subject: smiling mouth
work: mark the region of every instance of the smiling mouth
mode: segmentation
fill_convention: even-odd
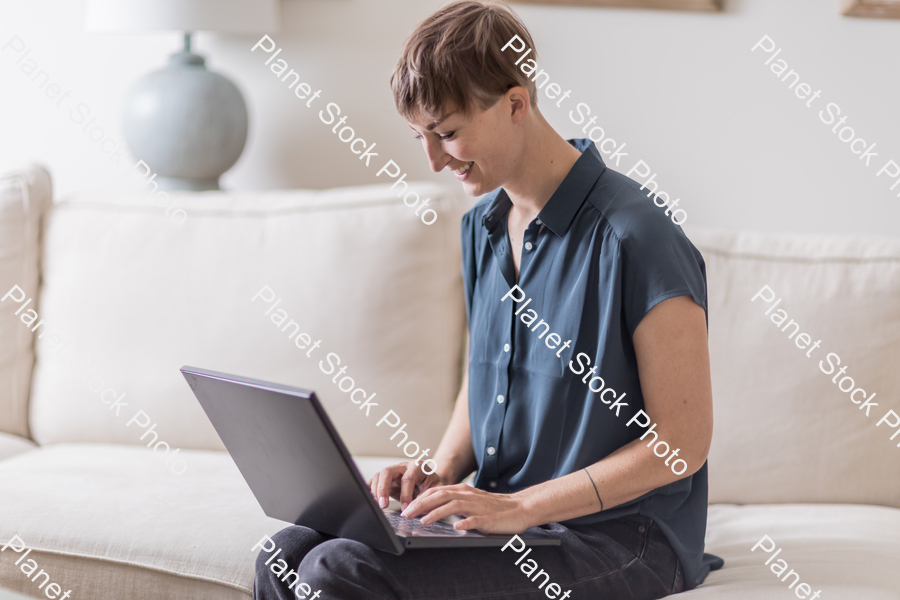
[[[465,173],[471,168],[474,163],[474,161],[470,161],[470,162],[466,164],[458,169],[454,169],[453,172],[458,175],[461,175]]]

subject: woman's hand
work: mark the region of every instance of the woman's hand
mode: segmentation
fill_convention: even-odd
[[[401,516],[411,518],[422,515],[421,522],[425,525],[435,522],[452,515],[460,515],[467,517],[453,525],[456,530],[477,529],[482,532],[496,534],[520,534],[534,524],[528,522],[527,512],[521,496],[517,494],[500,494],[492,493],[464,484],[447,486],[432,487],[422,493],[406,507]]]
[[[416,492],[420,494],[436,486],[444,486],[445,482],[436,474],[426,475],[415,462],[405,461],[379,471],[368,483],[372,493],[381,508],[387,508],[391,497],[399,500],[404,510],[412,501]]]

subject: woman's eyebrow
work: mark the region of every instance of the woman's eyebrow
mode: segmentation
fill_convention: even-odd
[[[450,113],[428,125],[425,127],[426,131],[431,131],[445,121],[456,112],[455,111],[452,113]],[[413,131],[418,132],[409,122],[408,125]]]
[[[457,113],[453,111],[442,116],[442,118],[438,119],[431,124],[426,127],[427,130],[430,131],[445,121],[450,117]]]

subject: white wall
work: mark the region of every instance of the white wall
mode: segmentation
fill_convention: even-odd
[[[875,173],[889,157],[900,163],[900,129],[896,109],[900,63],[900,21],[841,17],[836,0],[727,0],[728,10],[719,14],[524,5],[515,7],[532,30],[540,53],[539,65],[572,94],[564,108],[586,101],[612,137],[627,144],[626,170],[639,158],[651,165],[664,189],[680,198],[692,225],[776,231],[900,234],[900,201],[886,176]],[[69,119],[70,108],[83,101],[112,138],[122,140],[119,122],[123,96],[132,82],[161,63],[180,45],[178,34],[115,36],[82,33],[83,0],[0,0],[0,47],[16,34],[32,49],[30,56],[72,95],[63,108],[56,108],[13,64],[19,55],[8,48],[0,53],[0,161],[34,158],[50,166],[59,194],[88,189],[116,189],[123,182],[99,148]],[[380,160],[394,159],[413,177],[453,181],[449,174],[432,175],[417,142],[394,110],[387,81],[404,37],[440,2],[365,0],[283,0],[284,26],[274,37],[284,49],[282,57],[322,94],[318,107],[336,101],[362,137],[376,142]],[[229,188],[325,187],[375,183],[376,164],[366,167],[264,65],[265,57],[248,51],[255,38],[200,34],[195,45],[212,67],[234,79],[245,93],[251,116],[251,133],[244,155],[223,182]],[[784,48],[780,56],[823,96],[809,110],[763,64],[766,57],[749,48],[766,33]],[[831,101],[838,103],[849,122],[880,153],[867,169],[819,119],[817,111]],[[542,101],[544,114],[565,137],[581,135],[564,110]]]

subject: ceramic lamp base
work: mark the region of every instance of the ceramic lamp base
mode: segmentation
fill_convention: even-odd
[[[238,88],[224,76],[207,70],[203,57],[186,51],[172,55],[166,67],[146,75],[135,83],[127,96],[124,114],[124,131],[127,144],[135,157],[144,161],[156,175],[161,189],[210,190],[219,189],[219,177],[236,163],[246,143],[248,116],[245,102]]]

